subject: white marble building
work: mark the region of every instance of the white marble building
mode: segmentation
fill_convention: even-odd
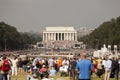
[[[54,41],[77,41],[77,31],[73,28],[75,27],[68,27],[60,26],[58,27],[46,27],[44,31],[43,32],[43,42]]]
[[[67,26],[69,27],[63,26],[58,26],[54,27],[46,27],[43,31],[43,41],[41,42],[37,42],[37,47],[39,48],[54,49],[52,48],[56,49],[60,48],[58,49],[64,49],[77,48],[81,48],[82,44],[77,41],[77,31],[73,28],[75,27]],[[78,47],[74,46],[77,44],[81,45]]]

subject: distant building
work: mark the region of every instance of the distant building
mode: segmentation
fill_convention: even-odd
[[[73,28],[75,27],[67,27],[61,26],[57,27],[58,26],[54,27],[46,27],[43,31],[43,41],[41,42],[37,42],[37,47],[39,48],[54,49],[52,48],[57,49],[64,49],[77,48],[81,48],[83,43],[82,42],[78,42],[77,39],[77,31]]]
[[[77,31],[73,28],[75,27],[46,27],[44,31],[43,32],[43,42],[52,41],[77,41]]]
[[[91,33],[94,29],[89,29],[85,27],[80,27],[77,31],[77,33],[78,37],[82,37]]]

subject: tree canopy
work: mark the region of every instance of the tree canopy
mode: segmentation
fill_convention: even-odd
[[[0,51],[4,51],[6,47],[7,50],[15,50],[27,48],[28,46],[29,45],[38,42],[36,41],[41,41],[42,39],[39,35],[31,33],[24,33],[18,32],[16,28],[3,22],[0,22]]]
[[[116,45],[120,46],[120,17],[117,17],[115,20],[114,18],[109,21],[104,22],[97,28],[91,33],[90,34],[85,36],[80,39],[82,41],[86,44],[89,46],[87,47],[100,49],[103,44],[110,45]]]

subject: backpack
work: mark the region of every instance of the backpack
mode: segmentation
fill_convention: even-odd
[[[8,60],[4,60],[2,65],[1,68],[2,71],[6,71],[5,72],[10,70],[10,64]]]

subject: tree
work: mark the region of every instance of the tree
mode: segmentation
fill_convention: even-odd
[[[109,21],[103,22],[103,24],[102,24],[91,33],[88,35],[81,38],[81,40],[89,46],[91,46],[93,48],[100,48],[103,44],[110,45],[115,45],[120,44],[120,17],[119,17],[115,19],[114,18]]]
[[[34,44],[38,41],[41,41],[42,40],[41,36],[40,36],[36,34],[24,33],[18,32],[16,28],[7,24],[3,22],[0,22],[0,51],[5,51],[5,48],[7,48],[7,50],[17,50],[27,48],[26,44],[27,45]]]

